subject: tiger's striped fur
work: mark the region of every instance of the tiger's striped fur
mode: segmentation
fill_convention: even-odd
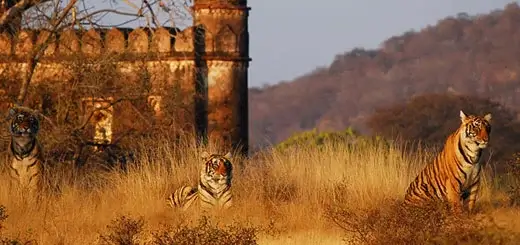
[[[206,152],[204,152],[202,157],[204,162],[200,172],[200,177],[198,187],[194,188],[189,186],[182,186],[169,196],[168,201],[169,205],[173,207],[177,207],[183,210],[187,210],[195,201],[199,201],[200,207],[204,210],[208,210],[213,208],[222,209],[228,209],[232,204],[231,182],[232,180],[232,164],[230,160],[231,156],[231,152],[223,156],[216,154],[211,155]]]
[[[197,188],[194,188],[190,186],[183,186],[179,188],[167,198],[167,204],[171,207],[175,207],[179,208],[183,211],[185,211],[191,206],[194,201],[198,200],[198,193]]]
[[[10,125],[10,129],[11,139],[8,150],[9,154],[9,158],[8,162],[9,166],[9,173],[12,179],[13,187],[19,187],[26,190],[32,194],[36,194],[35,192],[40,191],[42,187],[43,164],[42,148],[37,138],[40,127],[40,123],[38,118],[30,109],[22,107],[14,107],[9,109],[9,113],[12,119]]]
[[[461,109],[460,114],[461,124],[459,128],[447,138],[444,148],[437,156],[434,161],[426,166],[411,183],[406,191],[404,204],[411,206],[421,206],[438,202],[447,202],[451,207],[453,212],[459,214],[465,209],[469,212],[473,211],[479,189],[481,175],[482,163],[480,163],[482,152],[488,145],[491,129],[491,113],[484,116],[466,115]]]

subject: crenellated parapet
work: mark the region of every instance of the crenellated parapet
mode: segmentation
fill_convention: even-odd
[[[34,49],[45,43],[48,38],[43,57],[44,60],[65,60],[78,57],[95,58],[108,54],[120,55],[122,59],[134,59],[138,57],[154,57],[180,59],[194,59],[198,44],[204,51],[204,55],[209,59],[213,59],[224,54],[230,59],[240,56],[238,52],[240,34],[230,26],[225,26],[217,33],[207,30],[205,26],[189,27],[182,31],[177,28],[162,27],[158,28],[145,28],[129,29],[121,28],[80,30],[76,29],[66,29],[53,36],[49,30],[41,30],[23,29],[14,36],[8,33],[0,33],[0,62],[11,62],[27,58]],[[196,32],[204,33],[198,41]]]

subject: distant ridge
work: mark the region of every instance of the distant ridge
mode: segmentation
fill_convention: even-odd
[[[520,108],[520,8],[515,2],[505,6],[503,10],[495,11],[485,15],[471,16],[463,13],[440,20],[436,25],[427,27],[418,32],[409,32],[386,39],[378,50],[355,49],[337,56],[328,68],[320,69],[292,81],[262,88],[250,88],[250,136],[252,147],[259,147],[268,143],[276,143],[299,131],[313,128],[338,130],[343,129],[350,125],[362,132],[369,133],[364,121],[376,107],[405,101],[410,98],[426,92],[452,93],[484,96],[514,109]]]

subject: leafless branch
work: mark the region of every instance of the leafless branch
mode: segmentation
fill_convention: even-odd
[[[20,16],[23,12],[32,7],[39,4],[50,1],[51,0],[21,0],[18,2],[13,6],[8,6],[7,11],[0,16],[0,31],[4,30],[12,23],[14,19]]]
[[[152,17],[152,21],[155,26],[158,27],[159,27],[159,26],[158,22],[159,23],[155,14],[150,4],[147,0],[143,0],[143,2],[146,6],[150,12]]]
[[[36,67],[40,57],[43,53],[45,49],[49,44],[52,39],[51,38],[56,32],[58,27],[63,21],[67,15],[74,6],[78,0],[71,0],[63,10],[57,19],[51,21],[52,26],[51,35],[48,35],[43,43],[34,48],[29,55],[28,68],[27,75],[22,84],[19,94],[17,98],[16,104],[22,105],[26,97],[29,86]]]
[[[79,24],[84,25],[90,25],[94,27],[103,28],[114,27],[118,27],[123,26],[136,20],[140,18],[138,16],[137,18],[131,19],[127,21],[117,24],[113,24],[107,25],[99,24],[93,21],[87,22],[82,22]]]
[[[142,17],[142,15],[134,13],[118,11],[119,10],[109,9],[101,9],[103,10],[99,10],[89,13],[86,15],[82,17],[77,19],[79,21],[83,21],[92,17],[96,15],[101,14],[112,13],[125,16],[140,17]]]

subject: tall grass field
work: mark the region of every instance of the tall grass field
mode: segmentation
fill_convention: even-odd
[[[438,152],[426,149],[410,152],[404,147],[376,141],[354,145],[332,141],[320,146],[297,145],[281,150],[267,149],[249,158],[233,157],[234,171],[233,185],[234,207],[222,213],[202,213],[194,209],[183,213],[166,206],[166,196],[183,184],[196,185],[202,160],[200,156],[203,151],[215,153],[216,146],[200,147],[189,141],[175,145],[166,140],[156,140],[152,142],[141,142],[136,161],[130,164],[127,171],[116,170],[75,170],[71,167],[48,168],[50,181],[55,188],[44,193],[39,200],[8,190],[8,176],[4,173],[0,179],[0,221],[0,237],[5,244],[241,244],[501,244],[520,244],[520,210],[511,204],[511,196],[507,191],[512,181],[493,174],[492,167],[487,167],[476,214],[457,218],[446,216],[441,211],[421,212],[400,207],[407,186],[422,168]]]

